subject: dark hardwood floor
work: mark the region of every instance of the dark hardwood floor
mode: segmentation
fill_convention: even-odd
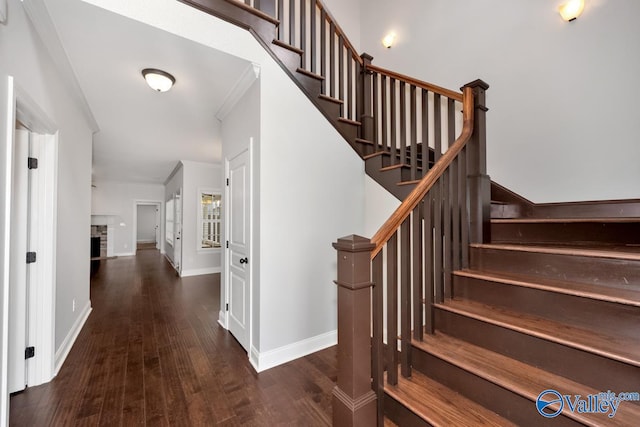
[[[331,424],[331,393],[336,376],[336,347],[331,348],[258,374],[250,366],[245,352],[232,336],[217,324],[220,294],[220,274],[179,279],[158,251],[144,250],[136,256],[103,261],[91,282],[91,296],[93,311],[57,377],[51,383],[31,388],[10,398],[10,426],[129,426],[133,425],[236,426],[322,426]]]

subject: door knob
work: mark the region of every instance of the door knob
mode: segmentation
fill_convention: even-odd
[[[248,263],[248,258],[246,257],[244,258],[243,258],[239,260],[240,264],[244,264]]]

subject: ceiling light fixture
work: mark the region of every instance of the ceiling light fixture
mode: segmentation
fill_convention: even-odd
[[[154,90],[160,92],[165,92],[170,90],[175,83],[175,78],[170,74],[164,71],[156,69],[148,68],[142,70],[142,74],[147,84]]]
[[[569,0],[569,1],[561,5],[558,10],[562,18],[566,21],[570,22],[575,20],[583,12],[584,6],[584,0]]]

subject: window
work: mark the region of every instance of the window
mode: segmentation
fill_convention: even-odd
[[[199,204],[199,231],[200,239],[198,249],[204,249],[221,248],[221,195],[210,191],[200,191]]]

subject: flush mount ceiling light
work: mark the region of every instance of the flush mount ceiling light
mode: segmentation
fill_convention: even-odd
[[[392,32],[385,35],[386,36],[382,39],[382,43],[385,48],[391,48],[396,38],[396,34]]]
[[[171,89],[175,82],[175,78],[170,74],[164,71],[156,69],[147,68],[142,70],[142,74],[145,80],[150,87],[154,90],[160,92],[165,92]]]
[[[558,10],[561,16],[564,20],[569,22],[573,21],[583,12],[584,6],[584,0],[569,0],[569,1],[561,5]]]

